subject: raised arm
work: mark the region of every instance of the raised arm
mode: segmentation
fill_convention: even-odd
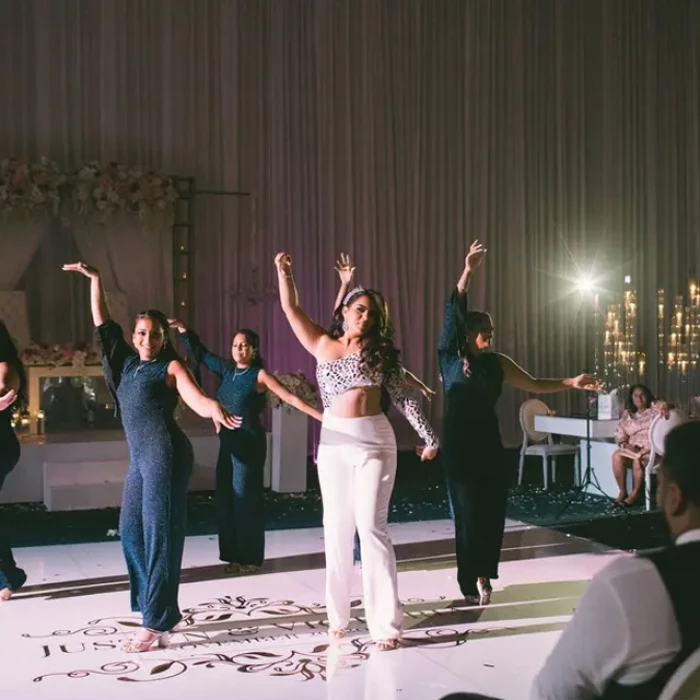
[[[105,296],[100,274],[98,270],[82,262],[63,265],[63,271],[72,271],[77,272],[89,278],[91,283],[90,292],[91,310],[94,326],[98,327],[111,319]]]
[[[99,271],[82,262],[63,265],[63,270],[77,272],[90,279],[91,310],[94,324],[96,328],[101,349],[103,370],[109,390],[117,405],[116,393],[126,361],[135,352],[124,339],[123,331],[118,324],[111,319],[108,308]]]
[[[278,273],[280,300],[282,308],[297,338],[307,351],[315,355],[319,342],[326,336],[326,332],[309,318],[299,305],[298,295],[293,276],[291,256],[285,253],[279,253],[274,260]]]
[[[471,246],[465,259],[464,268],[455,288],[446,303],[442,328],[438,348],[439,352],[452,354],[457,352],[459,348],[457,333],[456,312],[457,305],[462,305],[462,314],[466,314],[467,306],[467,301],[466,297],[470,281],[473,273],[481,264],[487,251],[477,239]]]
[[[274,376],[263,369],[259,371],[258,378],[259,384],[279,397],[284,402],[310,416],[320,422],[324,419],[322,412],[318,410],[287,390]]]
[[[556,393],[572,389],[595,391],[599,388],[600,384],[592,374],[582,374],[572,378],[550,379],[542,379],[534,378],[509,357],[498,353],[498,355],[503,373],[504,383],[511,387],[535,394]]]
[[[192,376],[183,363],[178,360],[174,360],[169,363],[167,372],[169,376],[174,378],[176,388],[180,396],[189,408],[202,417],[213,419],[217,434],[222,426],[229,429],[234,429],[240,427],[242,421],[240,417],[230,415],[218,402],[206,395],[194,380]]]
[[[168,319],[169,326],[178,330],[181,339],[194,359],[199,364],[203,364],[207,369],[221,377],[227,364],[225,359],[211,352],[205,347],[196,333],[187,329],[182,322],[176,319]]]
[[[337,294],[332,312],[333,313],[341,306],[346,295],[351,285],[356,268],[353,266],[349,254],[341,253],[340,258],[337,262],[335,268],[339,275],[340,281],[340,286]]]
[[[420,406],[414,397],[410,396],[408,389],[408,384],[404,375],[403,368],[398,367],[385,378],[384,385],[394,405],[404,416],[425,443],[425,447],[421,448],[420,453],[423,460],[432,459],[437,453],[439,442],[437,436],[427,420]]]

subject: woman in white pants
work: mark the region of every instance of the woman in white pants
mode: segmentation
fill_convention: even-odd
[[[396,406],[406,417],[426,444],[421,451],[422,460],[434,459],[438,449],[437,439],[416,401],[410,395],[393,341],[386,305],[377,292],[358,287],[347,294],[329,333],[312,321],[300,307],[289,255],[280,252],[276,259],[282,308],[298,340],[318,361],[317,378],[325,409],[318,456],[318,471],[324,510],[324,529],[327,577],[326,596],[331,638],[345,636],[350,619],[351,587],[353,572],[353,538],[356,527],[362,544],[365,613],[370,634],[380,649],[386,650],[398,647],[402,626],[402,612],[398,597],[395,553],[387,529],[388,506],[395,478],[397,449],[393,429],[381,409],[381,390],[385,388]]]

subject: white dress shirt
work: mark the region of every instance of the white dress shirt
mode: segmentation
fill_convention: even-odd
[[[641,556],[617,558],[594,577],[579,602],[574,614],[534,682],[531,693],[531,700],[586,700],[600,697],[611,682],[627,685],[637,685],[652,678],[680,652],[681,639],[672,604],[660,575],[652,562]],[[693,529],[677,538],[676,545],[700,540],[700,529]]]

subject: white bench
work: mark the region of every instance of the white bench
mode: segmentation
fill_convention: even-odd
[[[68,462],[44,462],[43,467],[44,486],[43,491],[44,503],[48,511],[57,511],[99,509],[120,506],[124,484],[129,465],[128,460],[100,460],[96,461]]]

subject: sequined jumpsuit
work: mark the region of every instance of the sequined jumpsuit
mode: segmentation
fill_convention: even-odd
[[[266,404],[265,394],[257,391],[259,368],[252,366],[246,369],[237,368],[234,362],[211,353],[202,343],[196,333],[188,331],[180,336],[197,363],[201,363],[221,379],[216,398],[231,414],[242,417],[241,427],[233,431],[221,430],[220,445],[216,471],[216,507],[220,557],[222,561],[247,565],[261,566],[264,560],[265,542],[264,499],[264,468],[267,447],[266,434],[259,418]]]
[[[114,321],[107,321],[98,328],[108,383],[116,389],[116,396],[130,454],[130,465],[124,489],[120,522],[120,534],[130,580],[132,611],[142,613],[144,627],[157,631],[170,631],[182,618],[178,604],[179,582],[186,530],[187,493],[194,462],[192,445],[173,417],[179,393],[166,384],[168,366],[176,355],[164,349],[153,361],[141,361],[135,351],[125,342],[121,328]]]

